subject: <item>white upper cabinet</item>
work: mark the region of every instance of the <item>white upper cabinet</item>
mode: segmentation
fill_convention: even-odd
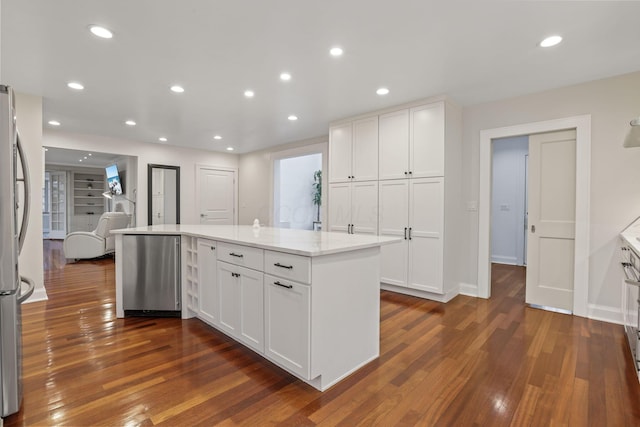
[[[378,118],[376,116],[330,127],[329,157],[329,182],[343,182],[377,180],[378,168]]]
[[[381,115],[379,119],[379,180],[389,179],[435,177],[444,175],[445,127],[445,110],[444,101]]]
[[[379,179],[396,179],[408,177],[409,169],[409,110],[406,109],[379,116]]]
[[[378,180],[378,116],[364,119],[353,122],[353,160],[352,179],[356,181]]]
[[[411,177],[415,178],[444,176],[445,121],[445,111],[443,102],[436,103],[410,109],[410,151],[409,156]]]
[[[336,126],[330,128],[329,149],[329,182],[347,182],[351,180],[352,173],[352,124],[349,123]]]

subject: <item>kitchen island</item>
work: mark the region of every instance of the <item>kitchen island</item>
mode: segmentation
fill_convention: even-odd
[[[158,225],[113,231],[116,236],[116,315],[124,318],[123,299],[123,255],[123,238],[134,235],[163,235],[180,236],[181,315],[183,319],[196,317],[241,343],[319,390],[325,390],[353,372],[379,356],[379,333],[380,245],[397,242],[398,238],[245,226],[179,225]]]

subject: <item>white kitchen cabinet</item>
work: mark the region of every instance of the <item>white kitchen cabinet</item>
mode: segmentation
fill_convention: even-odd
[[[445,110],[443,102],[439,102],[409,109],[410,116],[409,157],[409,165],[410,177],[415,178],[444,176],[445,121]]]
[[[351,234],[371,234],[376,235],[378,231],[378,181],[366,181],[364,182],[339,183],[329,184],[329,204],[328,208],[329,218],[329,231],[344,232]]]
[[[226,333],[242,342],[260,353],[264,353],[264,308],[263,273],[247,268],[221,261],[217,261],[218,295],[219,327]]]
[[[381,251],[381,282],[407,288],[436,293],[443,293],[443,242],[444,220],[444,178],[422,178],[420,179],[392,180],[380,182],[380,204],[379,227],[381,235],[403,237],[403,242],[383,247]]]
[[[218,321],[213,323],[214,327],[322,392],[378,357],[380,353],[380,294],[378,288],[380,273],[380,247],[394,240],[386,237],[355,235],[347,238],[304,230],[285,230],[263,227],[259,233],[247,226],[220,226],[212,227],[195,225],[181,228],[182,242],[181,270],[183,283],[182,295],[183,299],[182,314],[184,319],[197,317],[206,322],[202,313],[208,311],[198,300],[210,300],[206,292],[200,292],[200,286],[206,284],[213,258],[208,242],[216,242],[217,307]],[[116,233],[116,316],[124,318],[122,258],[124,233]],[[128,229],[126,234],[141,235],[166,234],[166,229],[160,225]],[[153,268],[148,262],[140,268]],[[229,261],[223,261],[223,254]]]
[[[414,289],[438,293],[443,293],[443,243],[444,221],[444,178],[423,178],[410,180],[409,187],[409,228],[408,232],[409,254],[408,274],[409,278],[408,287]]]
[[[376,180],[378,176],[378,117],[374,116],[335,126],[330,128],[329,156],[329,183]]]
[[[197,244],[198,280],[198,295],[199,308],[197,314],[200,319],[211,325],[218,325],[218,294],[217,269],[216,242],[205,239],[198,239]]]
[[[387,180],[379,182],[379,235],[398,237],[405,239],[400,242],[381,247],[381,282],[404,287],[408,285],[408,260],[409,194],[409,179]]]
[[[379,117],[379,180],[392,179],[400,179],[408,177],[409,169],[409,109],[405,109],[385,114]]]
[[[379,179],[394,179],[444,176],[445,126],[445,107],[444,102],[434,103],[381,115],[379,119]]]
[[[311,289],[309,285],[302,284],[275,276],[264,275],[265,307],[265,355],[305,379],[310,379],[310,347]]]

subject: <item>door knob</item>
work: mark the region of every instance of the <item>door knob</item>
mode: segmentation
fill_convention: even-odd
[[[206,216],[203,212],[202,214],[201,212],[200,217],[205,217]]]

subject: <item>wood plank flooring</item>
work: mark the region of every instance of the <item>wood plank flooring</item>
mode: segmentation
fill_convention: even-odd
[[[493,269],[493,297],[489,300],[458,296],[447,305],[388,292],[381,292],[381,357],[322,394],[198,320],[134,318],[115,318],[114,265],[111,259],[65,264],[59,242],[45,242],[45,279],[49,300],[23,306],[24,361],[24,398],[22,411],[5,419],[5,426],[37,425],[84,426],[184,426],[239,425],[352,426],[357,425],[404,426],[500,426],[505,425],[640,426],[640,386],[634,372],[621,326],[524,307],[524,268],[495,265]]]

